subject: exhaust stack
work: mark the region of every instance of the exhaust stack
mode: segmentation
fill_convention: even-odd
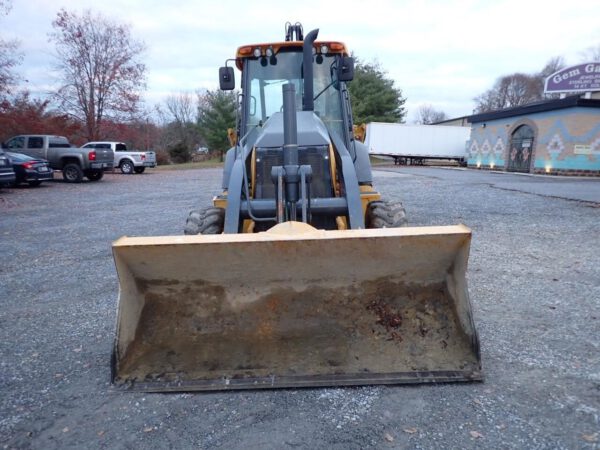
[[[314,111],[314,99],[313,101],[314,94],[313,71],[312,61],[313,55],[313,45],[318,35],[319,29],[316,29],[309,32],[306,37],[303,44],[303,61],[304,83],[303,110],[306,111]]]

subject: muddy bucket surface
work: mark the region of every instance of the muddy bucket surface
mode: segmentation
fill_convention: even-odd
[[[458,226],[332,231],[315,230],[304,234],[269,233],[121,238],[112,247],[120,283],[116,336],[113,354],[113,383],[118,386],[149,391],[172,391],[406,383],[477,380],[482,378],[478,338],[473,322],[465,278],[471,233],[468,227]]]

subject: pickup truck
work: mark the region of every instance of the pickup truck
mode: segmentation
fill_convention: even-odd
[[[152,151],[140,151],[128,150],[125,143],[113,141],[103,141],[99,142],[90,142],[85,144],[82,148],[107,149],[111,149],[114,153],[114,168],[118,167],[123,174],[130,174],[135,173],[140,174],[144,172],[147,167],[156,167],[156,154]]]
[[[114,157],[112,150],[108,149],[100,150],[93,150],[73,147],[65,137],[52,135],[19,135],[8,140],[2,144],[2,148],[7,149],[13,152],[25,154],[35,158],[47,160],[53,170],[61,170],[65,181],[73,183],[82,182],[84,175],[91,181],[97,181],[102,179],[105,169],[112,169]]]

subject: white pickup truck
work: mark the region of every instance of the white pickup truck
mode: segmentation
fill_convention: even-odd
[[[144,172],[147,167],[156,167],[156,154],[152,151],[134,151],[128,150],[125,143],[113,141],[97,141],[86,143],[82,148],[107,149],[112,149],[114,153],[114,168],[118,167],[123,174],[131,174],[135,173],[140,174]]]

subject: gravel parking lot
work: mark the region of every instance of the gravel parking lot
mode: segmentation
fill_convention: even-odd
[[[36,188],[0,189],[0,448],[292,448],[537,448],[600,448],[600,179],[530,177],[465,170],[389,167],[375,171],[376,186],[385,196],[404,199],[411,225],[467,224],[474,230],[468,277],[486,379],[483,383],[174,394],[145,394],[116,391],[109,384],[109,364],[114,328],[118,285],[109,243],[122,235],[136,236],[180,234],[190,208],[208,203],[220,184],[220,169],[152,171],[139,175],[107,174],[101,182],[76,185],[55,181]]]

